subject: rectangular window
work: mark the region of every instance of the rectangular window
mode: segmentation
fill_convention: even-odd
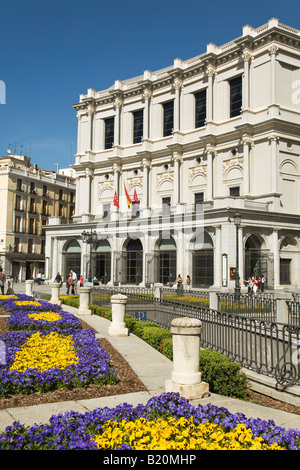
[[[15,208],[15,210],[20,211],[21,209],[21,197],[20,195],[16,195]]]
[[[17,238],[15,238],[14,251],[15,253],[19,253],[20,249],[19,251],[20,245],[20,238],[15,237]]]
[[[112,148],[114,141],[114,118],[110,118],[105,120],[105,149],[109,149]]]
[[[241,114],[242,100],[242,78],[241,76],[234,79],[230,80],[230,117],[234,117],[239,115]]]
[[[280,284],[291,284],[290,275],[291,259],[280,259]]]
[[[15,232],[19,233],[20,231],[21,233],[21,218],[18,216],[16,216],[15,219]]]
[[[30,234],[34,234],[35,232],[35,225],[34,220],[33,218],[29,218],[29,232]]]
[[[35,184],[36,183],[32,182],[30,184],[30,193],[35,194],[36,192],[35,188]]]
[[[195,94],[195,126],[196,128],[205,126],[206,114],[206,90],[200,92]]]
[[[33,239],[28,239],[28,253],[33,253]]]
[[[106,203],[108,204],[103,204],[103,218],[107,219],[109,218],[110,210],[110,203]]]
[[[195,208],[198,205],[203,204],[204,200],[204,194],[202,191],[201,193],[197,193],[193,196],[195,196]]]
[[[165,215],[170,215],[171,209],[170,211],[171,202],[171,198],[169,197],[166,197],[162,198],[162,214]]]
[[[17,179],[17,189],[18,191],[22,191],[22,180],[21,179]]]
[[[63,215],[63,205],[61,204],[59,204],[59,217],[62,217]]]
[[[230,189],[230,196],[237,197],[241,196],[240,195],[240,187],[233,187],[231,188]]]
[[[133,115],[133,121],[134,119],[133,126],[133,143],[140,143],[143,136],[143,110],[132,113],[134,114]]]
[[[168,136],[172,134],[172,132],[174,125],[174,102],[172,101],[163,104],[163,137]]]

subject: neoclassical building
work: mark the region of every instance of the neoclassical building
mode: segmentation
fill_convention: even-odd
[[[71,267],[86,277],[96,275],[107,283],[149,285],[156,282],[172,284],[179,272],[184,278],[189,274],[194,288],[212,286],[234,288],[234,272],[238,264],[241,281],[253,274],[265,275],[269,288],[286,288],[295,289],[300,287],[300,103],[300,31],[280,23],[275,17],[259,28],[244,25],[241,36],[224,45],[208,44],[205,53],[187,60],[175,59],[172,65],[154,72],[146,70],[142,75],[122,81],[117,80],[110,88],[100,91],[89,89],[74,106],[78,120],[78,144],[74,167],[77,179],[75,214],[70,224],[63,225],[59,217],[51,219],[47,228],[46,252],[50,260],[48,277],[53,278],[58,270],[65,275]],[[83,240],[82,231],[96,231],[97,240],[90,244]],[[240,220],[237,226],[234,218],[238,212]]]

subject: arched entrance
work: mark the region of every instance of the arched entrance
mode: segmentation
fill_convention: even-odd
[[[264,242],[262,238],[252,233],[247,239],[245,245],[245,279],[254,276],[259,276],[263,275],[266,279],[269,287],[273,285],[274,280],[273,269],[274,262],[273,259],[273,255],[267,250],[263,248]]]
[[[76,273],[78,277],[81,273],[81,248],[79,243],[77,240],[73,239],[67,243],[64,253],[65,266],[64,267],[64,279],[68,279],[67,278],[71,269]]]
[[[176,269],[177,271],[177,249],[176,244],[172,236],[168,239],[162,239],[159,244],[158,251],[159,251],[158,260],[158,279],[161,284],[172,286],[177,276]]]
[[[96,275],[100,282],[106,284],[110,280],[111,276],[111,247],[107,239],[103,239],[98,242],[95,252],[95,261],[94,265],[95,267],[95,271],[94,275]]]
[[[214,252],[212,239],[208,233],[204,231],[204,236],[199,237],[199,239],[194,238],[192,241],[193,245],[192,258],[192,287],[208,287],[214,284]]]
[[[143,247],[141,241],[138,239],[132,239],[127,243],[126,252],[126,284],[135,284],[137,285],[142,282],[143,274]]]

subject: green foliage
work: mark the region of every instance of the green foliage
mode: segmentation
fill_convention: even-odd
[[[230,396],[243,399],[246,397],[246,391],[248,379],[245,373],[241,372],[242,366],[234,362],[230,361],[230,359],[219,353],[206,349],[200,351],[200,369],[202,376],[202,380],[208,383],[209,385],[210,392],[220,394],[226,396]]]
[[[208,383],[210,391],[221,395],[245,399],[248,383],[247,376],[241,371],[242,367],[238,364],[231,361],[225,356],[217,352],[206,349],[200,351],[200,364],[199,368],[202,375],[202,380]],[[135,318],[128,314],[125,314],[125,324],[129,331],[142,339],[160,352],[171,361],[173,360],[173,346],[172,335],[170,331],[162,328],[154,322],[145,322]],[[98,315],[111,320],[111,310],[106,307],[102,307],[94,305],[90,305],[93,314]]]

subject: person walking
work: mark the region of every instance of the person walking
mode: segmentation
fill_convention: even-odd
[[[62,278],[59,272],[58,272],[55,278],[55,283],[57,283],[61,284]]]
[[[84,279],[82,273],[80,276],[80,287],[84,287]]]
[[[182,292],[183,284],[183,280],[180,273],[179,275],[178,273],[178,276],[175,282],[177,285],[177,294],[183,293]]]
[[[67,290],[66,295],[69,295],[70,288],[72,284],[72,275],[71,270],[68,277],[68,278],[66,282]]]
[[[191,280],[190,275],[187,275],[186,282],[186,288],[189,292],[191,284]]]
[[[75,273],[72,269],[71,273],[72,271],[72,287],[73,285],[72,292],[73,290],[72,294],[77,295],[77,276],[76,271]]]
[[[1,294],[4,295],[4,286],[6,281],[6,277],[4,273],[2,268],[0,268],[0,280]]]

